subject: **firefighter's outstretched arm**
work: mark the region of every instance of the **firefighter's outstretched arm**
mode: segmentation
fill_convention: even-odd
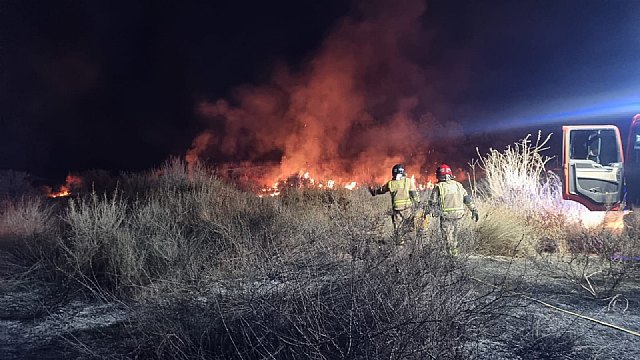
[[[370,187],[369,186],[369,191],[373,197],[377,195],[382,194],[389,192],[389,188],[388,183],[384,185],[376,188]]]

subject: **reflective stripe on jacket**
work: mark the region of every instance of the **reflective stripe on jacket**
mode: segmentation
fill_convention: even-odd
[[[459,182],[452,180],[437,183],[434,188],[430,200],[431,203],[437,203],[439,209],[438,209],[445,218],[461,218],[464,214],[464,197],[467,196],[467,192]]]
[[[410,192],[417,192],[414,182],[409,178],[405,178],[407,177],[397,180],[390,180],[386,185],[386,186],[391,194],[392,206],[394,210],[398,211],[406,209],[412,206],[414,199],[411,198]],[[419,201],[416,198],[415,201]]]

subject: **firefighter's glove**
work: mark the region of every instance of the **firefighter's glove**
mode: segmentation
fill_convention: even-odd
[[[375,189],[371,187],[369,187],[369,191],[372,196],[375,196],[376,194],[376,189]]]
[[[479,216],[478,211],[474,209],[473,211],[472,209],[472,216],[471,214],[472,219],[476,222],[478,222],[479,218]]]

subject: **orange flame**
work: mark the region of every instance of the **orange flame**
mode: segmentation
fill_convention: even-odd
[[[72,190],[78,188],[82,185],[83,181],[81,177],[69,174],[65,180],[65,184],[61,185],[58,191],[53,192],[49,187],[47,196],[50,198],[57,198],[70,196],[72,194]]]
[[[371,177],[369,181],[363,181],[355,179],[343,181],[343,177],[331,176],[324,177],[319,179],[311,175],[311,171],[301,170],[287,177],[282,176],[270,186],[264,185],[257,192],[260,198],[267,196],[271,197],[280,195],[283,189],[288,188],[296,188],[334,190],[343,188],[349,190],[354,190],[367,184],[382,184],[387,180],[377,181],[380,179]],[[421,183],[416,176],[412,174],[411,178],[420,190],[424,190],[433,188],[434,184],[428,177],[422,179]]]

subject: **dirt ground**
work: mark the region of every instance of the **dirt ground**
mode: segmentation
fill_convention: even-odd
[[[631,281],[616,288],[610,298],[598,299],[566,277],[550,271],[545,265],[531,260],[494,257],[470,256],[466,263],[479,288],[488,287],[508,281],[510,290],[507,294],[512,297],[511,305],[492,328],[486,330],[484,338],[474,345],[475,358],[488,359],[640,359],[640,337],[545,306],[536,300],[636,332],[640,332],[640,281]],[[50,283],[32,280],[27,276],[20,276],[25,269],[12,265],[12,259],[3,253],[0,258],[0,352],[0,359],[63,359],[107,358],[119,353],[118,346],[126,346],[126,325],[129,320],[129,307],[113,303],[98,302],[82,294],[62,292]],[[114,338],[123,339],[117,344],[112,343]]]

